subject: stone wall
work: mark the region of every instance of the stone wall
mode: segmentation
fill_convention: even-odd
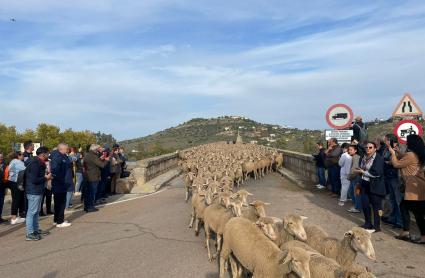
[[[159,189],[163,183],[168,182],[161,179],[159,182],[154,179],[161,175],[177,168],[179,157],[178,153],[171,153],[134,162],[131,162],[129,169],[131,173],[130,177],[123,179],[119,179],[117,186],[117,193],[150,193],[154,192]]]
[[[155,157],[142,160],[136,162],[136,165],[132,171],[133,173],[137,171],[138,182],[145,183],[166,172],[171,169],[176,167],[178,163],[179,159],[178,153],[170,153],[172,154],[167,154]]]
[[[283,153],[284,159],[283,167],[287,169],[304,178],[307,183],[313,183],[317,184],[318,182],[316,171],[316,166],[312,155],[305,154],[286,150],[278,149],[277,152]]]

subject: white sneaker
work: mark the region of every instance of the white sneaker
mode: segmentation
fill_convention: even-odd
[[[316,187],[318,188],[322,186],[321,184],[317,184]]]
[[[340,206],[344,206],[345,204],[345,202],[341,201],[339,201],[338,204]]]
[[[321,185],[317,186],[317,188],[321,190],[323,189],[326,189],[326,187]]]
[[[14,219],[12,219],[10,220],[10,224],[12,225],[24,223],[26,219],[24,218],[18,217]]]
[[[57,226],[55,227],[62,228],[63,228],[71,226],[72,224],[68,222],[64,222],[60,224],[55,225]]]

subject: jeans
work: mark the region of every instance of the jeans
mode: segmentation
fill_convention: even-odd
[[[105,197],[105,192],[107,181],[105,179],[101,179],[97,184],[97,189],[95,195],[95,200],[98,200]]]
[[[81,192],[81,187],[83,180],[83,174],[79,172],[77,172],[76,175],[76,185],[75,192]]]
[[[325,186],[326,186],[326,185],[325,168],[321,167],[317,167],[317,174],[319,182],[320,185]]]
[[[54,193],[53,198],[54,196],[54,222],[58,224],[62,224],[64,221],[64,214],[66,202],[66,192],[62,193]]]
[[[26,216],[26,229],[27,235],[29,235],[39,230],[39,213],[41,205],[42,195],[37,195],[27,194],[28,206],[28,208]]]
[[[337,165],[330,165],[328,168],[328,173],[332,192],[338,195],[341,189],[340,171],[340,167]]]
[[[393,223],[402,226],[403,224],[400,208],[401,198],[401,194],[399,190],[400,181],[398,177],[394,178],[386,178],[385,181],[386,182],[389,194],[391,207],[391,212],[389,216],[388,220]]]
[[[84,203],[84,208],[85,210],[90,209],[94,207],[94,203],[96,195],[96,193],[99,181],[96,182],[87,182],[85,186]]]
[[[66,206],[64,207],[68,208],[69,208],[69,207],[72,203],[73,192],[67,192],[66,195]]]
[[[351,183],[346,176],[341,176],[341,188],[340,201],[342,202],[346,202],[347,200],[347,195],[350,187],[350,183]]]
[[[360,185],[361,181],[361,179],[360,178],[356,178],[350,182],[349,192],[348,193],[352,200],[354,205],[354,208],[360,211],[362,210],[362,206],[361,195],[357,196],[355,194],[355,190],[354,190],[356,185]]]

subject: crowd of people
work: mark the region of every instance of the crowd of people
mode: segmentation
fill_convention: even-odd
[[[51,151],[43,146],[38,148],[34,157],[34,145],[32,141],[26,141],[24,145],[24,152],[16,151],[10,154],[7,160],[0,152],[0,223],[8,222],[12,225],[26,223],[26,241],[36,241],[49,234],[48,230],[44,231],[39,228],[39,216],[53,215],[53,225],[59,228],[65,228],[72,225],[65,218],[65,210],[73,207],[73,196],[80,196],[86,213],[98,211],[96,206],[105,203],[108,196],[116,194],[117,180],[124,176],[126,165],[126,157],[123,148],[115,143],[111,149],[107,146],[103,147],[97,144],[90,145],[84,150],[71,147],[64,143],[60,143],[56,148]],[[6,189],[10,189],[12,198],[11,207],[11,220],[2,219],[2,214]],[[52,209],[52,199],[54,204]]]
[[[322,142],[317,143],[318,153],[314,155],[319,183],[316,187],[320,189],[329,188],[334,196],[339,198],[338,205],[344,207],[349,197],[352,202],[352,207],[346,210],[350,213],[363,213],[364,218],[363,228],[376,232],[381,232],[381,221],[402,231],[395,238],[419,244],[425,244],[425,178],[424,174],[425,158],[425,148],[423,139],[417,135],[409,135],[405,146],[399,144],[398,139],[394,134],[388,134],[373,141],[368,141],[366,127],[361,118],[357,117],[353,125],[353,135],[351,143],[338,144],[338,140],[333,138],[328,141],[326,148]],[[411,212],[414,216],[421,235],[421,238],[414,238],[410,235]]]

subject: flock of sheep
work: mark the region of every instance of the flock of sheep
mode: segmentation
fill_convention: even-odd
[[[224,278],[229,271],[229,263],[232,277],[241,277],[245,274],[258,278],[291,277],[311,278],[344,277],[350,278],[359,277],[375,277],[367,268],[354,262],[358,253],[362,253],[371,260],[375,260],[375,253],[371,240],[371,235],[364,229],[355,227],[345,233],[342,239],[331,238],[321,227],[314,225],[304,225],[303,221],[306,217],[295,214],[289,214],[281,218],[267,216],[265,207],[269,204],[259,200],[248,202],[248,198],[253,198],[253,194],[238,187],[252,176],[256,179],[261,178],[275,169],[282,167],[283,155],[262,146],[249,144],[228,144],[219,142],[195,147],[180,153],[181,160],[180,165],[184,172],[186,194],[185,199],[187,203],[191,199],[192,212],[189,227],[195,229],[195,235],[199,234],[200,226],[204,226],[207,252],[209,262],[219,257],[219,270],[220,278]],[[212,253],[210,243],[212,233],[216,237],[215,252]]]

